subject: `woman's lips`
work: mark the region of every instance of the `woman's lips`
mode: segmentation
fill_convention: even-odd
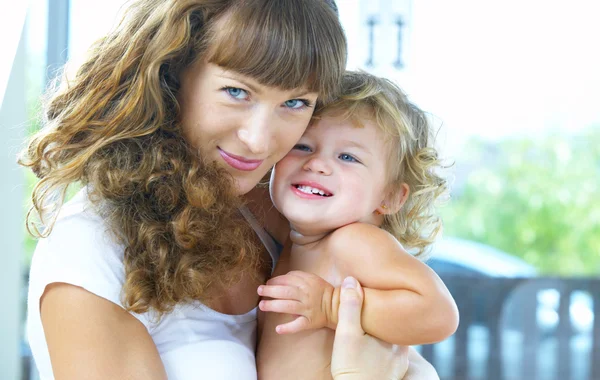
[[[234,155],[225,151],[220,148],[218,148],[219,153],[225,162],[235,169],[243,171],[252,171],[256,169],[261,165],[264,160],[253,160],[247,159],[243,157]]]

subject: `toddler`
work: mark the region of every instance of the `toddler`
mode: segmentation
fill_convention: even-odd
[[[344,78],[342,95],[335,102],[316,112],[314,120],[298,143],[274,168],[269,186],[274,207],[290,221],[290,238],[275,269],[274,277],[257,290],[262,297],[257,360],[259,379],[293,379],[310,380],[331,379],[331,354],[342,279],[351,275],[363,285],[364,297],[362,324],[365,332],[386,342],[403,346],[434,343],[449,337],[457,328],[458,314],[455,302],[439,277],[415,256],[420,256],[433,241],[441,228],[441,222],[434,212],[434,202],[446,189],[446,182],[435,171],[441,167],[436,151],[432,146],[432,131],[425,114],[408,100],[404,93],[390,81],[361,72],[348,72]]]

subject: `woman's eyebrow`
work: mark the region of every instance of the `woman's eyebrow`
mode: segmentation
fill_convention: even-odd
[[[298,90],[300,91],[291,94],[290,97],[292,98],[296,98],[305,97],[305,96],[314,94],[314,95],[318,96],[318,94],[314,92],[312,92],[308,90]]]
[[[258,87],[258,86],[252,84],[242,78],[241,77],[234,74],[221,74],[218,76],[220,76],[224,78],[233,80],[237,81],[241,83],[247,87],[252,91],[257,94],[261,94],[262,92]]]
[[[237,81],[248,87],[252,91],[257,94],[261,94],[262,92],[260,88],[261,84],[252,84],[247,80],[240,76],[242,75],[237,75],[234,73],[223,73],[218,76],[228,79]],[[291,99],[303,97],[314,94],[316,97],[318,94],[306,89],[300,89],[289,95],[290,100]]]

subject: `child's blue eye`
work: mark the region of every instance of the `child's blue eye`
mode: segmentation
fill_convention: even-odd
[[[242,89],[233,87],[224,87],[225,91],[231,96],[236,99],[242,100],[247,99],[248,95],[246,91]]]
[[[307,152],[311,151],[310,147],[306,146],[308,145],[300,144],[296,144],[294,147],[295,150],[307,151]]]
[[[347,154],[343,153],[339,155],[339,157],[342,161],[353,162],[359,162],[356,158],[349,154]]]
[[[285,106],[291,109],[300,109],[306,107],[310,107],[310,102],[304,99],[292,99],[284,102]]]

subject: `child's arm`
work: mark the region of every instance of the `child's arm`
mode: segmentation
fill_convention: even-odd
[[[367,224],[352,224],[334,232],[331,237],[330,254],[334,256],[337,265],[344,274],[355,276],[364,287],[365,295],[362,317],[362,325],[366,332],[387,342],[404,345],[426,344],[441,341],[454,333],[458,325],[458,312],[455,302],[440,278],[426,265],[405,251],[393,236],[380,228]],[[337,312],[337,304],[331,309]],[[334,315],[332,319],[336,322],[338,317]],[[332,297],[336,303],[339,297]]]
[[[369,334],[390,343],[403,345],[427,344],[442,340],[454,333],[458,324],[458,312],[454,301],[444,284],[430,268],[406,252],[392,235],[372,225],[356,223],[336,230],[329,238],[328,253],[334,259],[336,267],[343,276],[353,275],[364,286],[365,298],[362,317],[363,328]],[[289,303],[282,302],[265,305],[260,308],[267,311],[285,312],[305,316],[291,324],[292,330],[325,326],[335,328],[337,321],[337,311],[339,303],[339,288],[334,288],[319,277],[306,273],[291,272],[295,274],[272,279],[268,284],[277,287],[284,296],[274,298],[293,300]],[[287,285],[292,291],[283,291]]]

